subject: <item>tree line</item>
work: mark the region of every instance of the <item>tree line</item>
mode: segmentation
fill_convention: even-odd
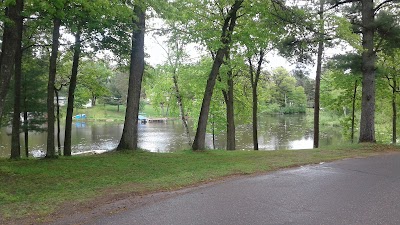
[[[61,87],[68,87],[68,100],[65,124],[64,156],[71,156],[71,128],[75,98],[80,85],[92,90],[91,95],[92,102],[96,103],[96,97],[108,91],[96,86],[96,78],[78,79],[78,75],[85,68],[95,77],[108,69],[91,70],[97,65],[90,66],[89,59],[98,53],[111,54],[118,65],[115,73],[128,73],[125,121],[122,135],[117,150],[128,149],[137,150],[138,135],[137,124],[141,95],[143,95],[142,81],[163,74],[170,77],[169,100],[175,98],[192,150],[205,150],[205,138],[210,116],[214,110],[224,111],[227,136],[227,149],[235,150],[235,118],[240,110],[251,109],[253,141],[254,149],[258,151],[258,139],[257,135],[259,107],[270,104],[288,107],[298,102],[305,105],[305,98],[314,99],[314,148],[319,146],[320,79],[325,79],[322,73],[339,74],[343,77],[348,77],[345,72],[359,75],[349,89],[353,90],[352,134],[354,131],[356,90],[361,87],[361,109],[359,142],[375,142],[376,75],[383,74],[392,90],[393,121],[396,116],[396,94],[399,90],[396,75],[397,67],[392,62],[398,53],[396,44],[399,38],[398,5],[397,1],[351,0],[286,1],[276,0],[228,0],[122,1],[118,0],[72,1],[15,0],[2,2],[2,44],[0,62],[0,116],[4,117],[4,110],[7,104],[12,104],[12,139],[11,158],[20,158],[20,144],[19,135],[21,128],[20,113],[24,113],[27,121],[28,112],[33,112],[28,106],[32,101],[23,89],[31,85],[28,81],[37,82],[35,72],[43,74],[43,68],[47,68],[46,88],[36,88],[35,95],[46,93],[47,98],[46,105],[47,139],[46,158],[55,158],[58,154],[55,149],[55,123],[56,113],[54,99]],[[309,86],[301,71],[294,71],[297,80],[278,70],[266,75],[265,66],[270,51],[275,51],[293,61],[306,64],[316,59],[317,69],[314,91],[315,95],[310,97]],[[167,38],[167,60],[163,67],[149,68],[145,64],[145,32]],[[331,59],[324,71],[324,49],[340,45],[346,46],[354,56],[344,55],[349,61]],[[202,49],[202,60],[194,66],[186,62],[187,54],[185,50],[192,43]],[[187,123],[187,113],[190,104],[197,108],[198,116],[195,136],[192,141]],[[196,66],[208,68],[207,74],[202,73],[198,83],[185,83],[183,74],[196,75]],[[155,18],[162,19],[163,27],[153,30],[146,27],[147,22]],[[143,87],[150,93],[161,94],[154,83]],[[248,98],[252,104],[245,109],[234,107]],[[193,85],[203,86],[204,90],[193,93],[188,92]],[[61,63],[64,59],[70,62],[69,68]],[[66,40],[62,39],[67,33],[72,37]],[[164,102],[165,95],[160,95],[159,100]],[[273,92],[273,96],[268,96],[267,89]],[[119,83],[116,77],[114,84]]]

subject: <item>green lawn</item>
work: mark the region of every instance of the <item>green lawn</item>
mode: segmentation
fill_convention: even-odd
[[[329,161],[351,157],[374,155],[381,152],[398,151],[397,147],[381,145],[351,145],[342,147],[332,147],[314,150],[280,151],[224,151],[220,150],[199,152],[185,151],[164,154],[144,152],[117,152],[91,156],[62,157],[56,160],[36,159],[13,161],[0,158],[0,224],[1,218],[22,217],[43,217],[57,210],[60,205],[66,202],[86,202],[103,193],[107,190],[107,195],[135,193],[140,194],[164,190],[174,190],[191,185],[219,179],[230,175],[262,173],[283,168]]]

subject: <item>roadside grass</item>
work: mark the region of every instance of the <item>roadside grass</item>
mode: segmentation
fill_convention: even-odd
[[[252,151],[227,151],[217,150],[197,152],[185,151],[170,153],[131,152],[115,152],[90,156],[84,156],[62,157],[56,160],[40,159],[34,159],[14,161],[4,159],[0,159],[0,224],[2,217],[4,221],[13,219],[30,217],[41,218],[60,210],[61,205],[67,202],[77,203],[90,201],[101,195],[115,195],[144,194],[158,191],[175,190],[193,185],[217,180],[228,176],[263,173],[280,169],[302,165],[337,160],[345,158],[369,156],[386,152],[399,151],[398,147],[387,145],[365,144],[363,145],[349,145],[306,150]]]

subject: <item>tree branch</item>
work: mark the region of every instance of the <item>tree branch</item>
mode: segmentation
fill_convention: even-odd
[[[336,3],[324,11],[328,11],[341,5],[349,3],[358,2],[361,0],[347,0],[339,1],[337,0]]]
[[[385,6],[385,4],[392,2],[394,0],[386,0],[384,1],[378,5],[376,5],[378,6],[374,8],[375,13],[375,15],[377,11],[378,11]]]

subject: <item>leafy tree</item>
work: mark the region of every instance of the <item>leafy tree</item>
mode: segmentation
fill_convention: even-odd
[[[97,101],[98,97],[109,96],[110,92],[107,86],[108,78],[112,76],[112,72],[107,66],[104,62],[97,61],[83,61],[80,72],[78,76],[78,80],[84,88],[86,88],[90,94],[91,101],[93,106],[95,106]]]
[[[229,46],[231,43],[232,34],[235,27],[238,16],[238,11],[241,7],[243,0],[236,0],[234,4],[230,7],[228,12],[224,19],[222,30],[221,38],[220,39],[222,46],[218,47],[213,64],[209,77],[206,88],[204,93],[203,102],[200,113],[197,129],[194,141],[192,146],[193,150],[201,150],[205,149],[205,138],[209,109],[214,87],[219,71],[219,69],[223,62],[223,59],[227,54],[229,50]]]
[[[16,2],[16,6],[19,14],[17,17],[16,24],[14,24],[17,34],[15,42],[16,42],[15,46],[15,56],[14,54],[15,59],[14,78],[14,104],[13,113],[12,130],[11,159],[20,159],[20,140],[19,136],[20,132],[20,126],[21,120],[20,122],[21,104],[21,89],[20,91],[22,76],[22,48],[23,26],[23,19],[22,15],[23,5],[23,1],[19,1],[21,2]],[[1,112],[0,115],[1,118]]]
[[[387,9],[385,13],[381,13],[385,8],[389,8],[396,5],[396,1],[388,0],[383,1],[365,0],[354,0],[350,1],[345,0],[341,1],[329,1],[332,9],[345,4],[351,3],[350,7],[347,8],[349,17],[353,25],[354,32],[361,33],[362,35],[362,108],[361,113],[359,142],[375,142],[375,89],[376,63],[377,57],[376,53],[382,46],[383,40],[387,39],[391,35],[385,36],[380,34],[388,34],[397,29],[397,26],[393,19],[394,14],[389,12]],[[381,21],[386,21],[383,23],[379,22]]]
[[[12,76],[16,57],[16,52],[18,48],[19,42],[21,42],[20,34],[22,30],[21,14],[23,9],[24,0],[15,0],[16,2],[10,1],[1,2],[1,6],[5,6],[5,17],[6,19],[3,24],[4,26],[3,30],[1,50],[0,65],[0,119],[2,115],[5,103],[6,96],[8,92],[10,80]]]
[[[139,109],[142,79],[144,71],[144,40],[146,12],[146,4],[142,1],[135,1],[134,7],[133,11],[136,18],[133,22],[134,24],[134,28],[132,32],[132,44],[130,64],[129,85],[127,103],[124,126],[122,136],[117,148],[117,150],[129,149],[130,150],[137,150],[138,134],[138,128],[137,128]]]
[[[50,15],[51,15],[53,23],[52,34],[52,47],[49,66],[49,76],[47,88],[47,106],[48,126],[47,145],[46,158],[56,158],[54,138],[54,117],[55,119],[54,112],[54,91],[55,81],[57,70],[57,62],[59,42],[61,22],[61,13],[65,3],[62,1],[58,1],[53,5],[48,6]]]
[[[396,98],[399,91],[399,75],[400,69],[398,65],[398,64],[400,57],[399,51],[395,51],[390,55],[383,55],[382,59],[379,62],[380,69],[380,73],[383,73],[391,90],[391,95],[392,117],[392,144],[396,144],[397,140],[397,131],[396,133],[397,127],[397,98]]]
[[[84,49],[84,44],[90,44],[92,40],[97,40],[98,36],[103,37],[106,35],[111,35],[118,36],[119,33],[106,33],[110,31],[109,26],[120,26],[124,27],[125,23],[124,22],[120,23],[121,18],[128,18],[128,13],[123,9],[127,9],[124,4],[119,1],[102,1],[100,5],[98,2],[88,2],[82,1],[68,6],[68,13],[65,20],[66,26],[74,36],[73,59],[68,95],[68,101],[66,117],[65,137],[64,144],[64,155],[69,156],[71,155],[71,133],[75,91],[77,84],[78,71],[80,62],[81,54]],[[117,15],[116,10],[120,13],[121,17],[117,19],[113,16]],[[92,102],[95,105],[95,95]],[[96,94],[92,91],[92,97]],[[101,41],[98,41],[99,45],[101,46]],[[116,22],[111,25],[111,21]],[[86,83],[84,84],[88,85],[90,84]]]

